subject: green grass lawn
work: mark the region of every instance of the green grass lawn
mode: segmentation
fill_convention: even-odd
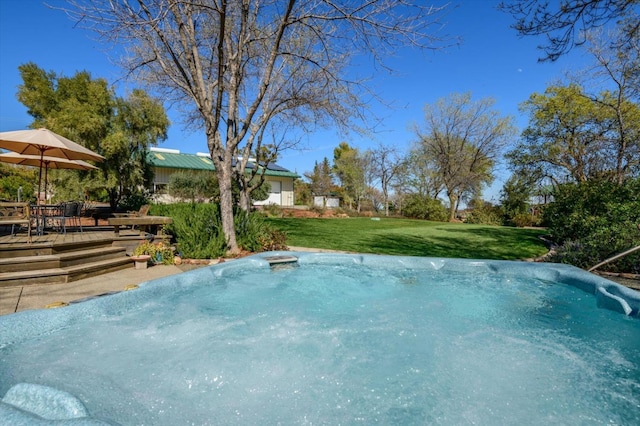
[[[369,218],[323,219],[297,218],[268,218],[268,222],[287,233],[289,246],[294,246],[329,249],[378,254],[510,260],[532,258],[543,254],[548,250],[537,236],[544,234],[545,230],[450,223],[432,222],[417,220],[382,218],[376,221]]]

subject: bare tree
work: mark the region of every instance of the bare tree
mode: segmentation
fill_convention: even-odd
[[[427,197],[437,199],[444,188],[442,178],[438,172],[438,166],[434,158],[429,155],[422,147],[421,143],[417,143],[412,146],[406,158],[407,165],[404,169],[401,177],[402,187],[410,192],[418,194],[423,197]]]
[[[607,121],[608,129],[603,138],[606,151],[603,156],[611,163],[610,168],[613,180],[620,184],[627,178],[640,172],[640,107],[637,102],[640,98],[640,49],[638,49],[640,38],[624,45],[618,41],[625,38],[625,34],[618,33],[611,38],[607,37],[600,31],[593,31],[587,35],[588,44],[587,51],[595,58],[595,64],[590,73],[592,81],[599,82],[602,77],[608,85],[613,86],[614,90],[588,95],[589,99],[599,105],[607,112],[609,117]]]
[[[574,47],[582,44],[586,41],[585,36],[587,30],[598,28],[618,19],[619,27],[623,28],[629,39],[637,38],[640,30],[640,21],[637,14],[639,0],[566,0],[553,2],[534,0],[512,0],[502,2],[498,8],[512,15],[517,21],[513,26],[521,35],[529,36],[546,35],[548,44],[541,46],[547,56],[541,59],[554,61]]]
[[[480,192],[483,185],[490,183],[493,179],[492,170],[496,160],[504,147],[515,132],[511,117],[500,117],[499,112],[491,110],[494,101],[488,97],[472,103],[471,94],[453,94],[447,99],[439,99],[435,105],[425,105],[425,116],[426,128],[422,130],[416,126],[415,130],[419,140],[418,146],[426,158],[431,158],[449,198],[450,220],[454,219],[458,204],[464,194]]]
[[[395,146],[387,146],[380,144],[371,152],[371,157],[373,175],[380,184],[382,192],[385,216],[389,216],[389,188],[394,184],[405,165],[404,159]]]
[[[68,12],[73,18],[97,31],[108,40],[120,44],[128,54],[122,62],[127,72],[154,87],[170,101],[187,106],[186,116],[196,127],[203,128],[219,182],[223,229],[230,252],[238,251],[233,220],[231,185],[234,173],[243,174],[246,163],[234,161],[240,152],[250,152],[257,137],[273,119],[291,123],[304,130],[331,122],[349,128],[352,118],[364,118],[364,106],[360,99],[365,81],[345,77],[355,55],[369,55],[377,62],[398,48],[408,46],[438,48],[438,40],[428,34],[443,9],[405,0],[369,0],[358,2],[339,0],[69,0],[72,7]]]

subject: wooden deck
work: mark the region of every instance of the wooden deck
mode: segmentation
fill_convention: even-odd
[[[78,227],[67,227],[67,233],[57,232],[54,230],[47,229],[43,235],[37,235],[32,231],[32,241],[31,245],[34,247],[43,246],[52,247],[62,245],[67,245],[76,243],[99,242],[104,242],[104,240],[110,240],[114,242],[125,242],[131,240],[145,239],[145,234],[141,234],[140,230],[120,229],[119,237],[115,234],[113,226],[106,225],[92,226],[87,226],[83,225],[83,230],[81,233]],[[23,247],[29,244],[26,230],[21,230],[12,235],[10,226],[0,227],[0,250],[4,251],[13,248]]]
[[[84,218],[82,233],[79,227],[67,226],[65,234],[48,228],[42,236],[32,232],[32,243],[28,241],[27,228],[19,229],[11,236],[11,226],[0,226],[0,286],[11,286],[68,282],[132,266],[129,256],[136,246],[149,239],[157,237],[129,229],[121,230],[120,235],[115,234],[114,227],[103,224],[94,225],[92,218]]]
[[[44,235],[32,235],[32,240],[34,245],[52,245],[79,242],[84,242],[109,238],[114,239],[115,236],[113,227],[83,227],[83,233],[74,228],[68,229],[66,234],[56,232],[51,230],[47,230]],[[22,246],[28,244],[28,239],[27,232],[23,230],[16,232],[15,235],[11,235],[11,226],[0,228],[0,246],[5,247],[11,247]]]
[[[115,227],[109,224],[107,218],[96,220],[90,217],[83,217],[81,222],[82,226],[82,233],[80,227],[67,225],[65,234],[56,229],[47,227],[43,235],[37,235],[35,226],[32,227],[32,240],[34,245],[44,245],[49,246],[94,241],[102,241],[106,239],[111,239],[114,241],[126,241],[140,237],[140,229],[132,230],[120,228],[119,237],[115,232]],[[11,225],[0,225],[0,250],[3,248],[21,246],[28,243],[28,237],[26,226],[16,230],[15,234],[11,236]]]

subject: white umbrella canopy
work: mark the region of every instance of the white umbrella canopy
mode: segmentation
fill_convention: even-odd
[[[45,152],[48,157],[65,158],[71,160],[86,160],[103,161],[104,157],[64,137],[44,128],[39,129],[23,130],[16,131],[0,132],[0,147],[24,155],[35,155],[39,156],[41,160],[39,165],[40,169],[39,174],[38,188],[39,194],[41,185],[42,175],[42,168],[45,164],[43,160]],[[39,195],[37,199],[38,205],[40,202]]]
[[[48,169],[68,169],[87,170],[96,169],[98,168],[82,160],[71,160],[64,158],[59,158],[47,156],[29,155],[24,155],[13,152],[9,152],[0,154],[0,162],[21,165],[39,167],[45,166],[45,195],[48,181]],[[40,197],[40,183],[39,181],[38,190],[38,202]]]
[[[30,155],[25,155],[14,152],[0,153],[0,162],[23,165],[39,167],[41,164],[48,168],[57,169],[72,169],[85,170],[96,169],[98,168],[82,160],[71,160],[64,158],[60,158],[48,156]]]
[[[47,156],[29,155],[20,154],[13,152],[0,154],[0,162],[22,165],[29,166],[42,167],[43,164],[45,168],[45,195],[48,181],[48,169],[68,169],[87,170],[96,169],[98,168],[82,160],[71,160],[64,158],[59,158]],[[38,201],[40,196],[40,183],[39,181],[38,194]]]
[[[15,152],[26,155],[46,155],[50,157],[55,157],[64,158],[72,160],[86,160],[103,161],[104,157],[76,143],[45,128],[38,129],[0,132],[0,147]]]

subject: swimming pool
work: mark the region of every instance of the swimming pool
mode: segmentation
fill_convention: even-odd
[[[100,420],[123,424],[470,424],[557,423],[564,424],[640,424],[640,294],[571,266],[518,262],[305,253],[267,253],[149,282],[137,289],[52,310],[28,311],[0,318],[0,419],[16,422],[41,418],[72,419],[79,424],[97,424]],[[267,258],[279,255],[294,255],[299,261],[271,268]]]

